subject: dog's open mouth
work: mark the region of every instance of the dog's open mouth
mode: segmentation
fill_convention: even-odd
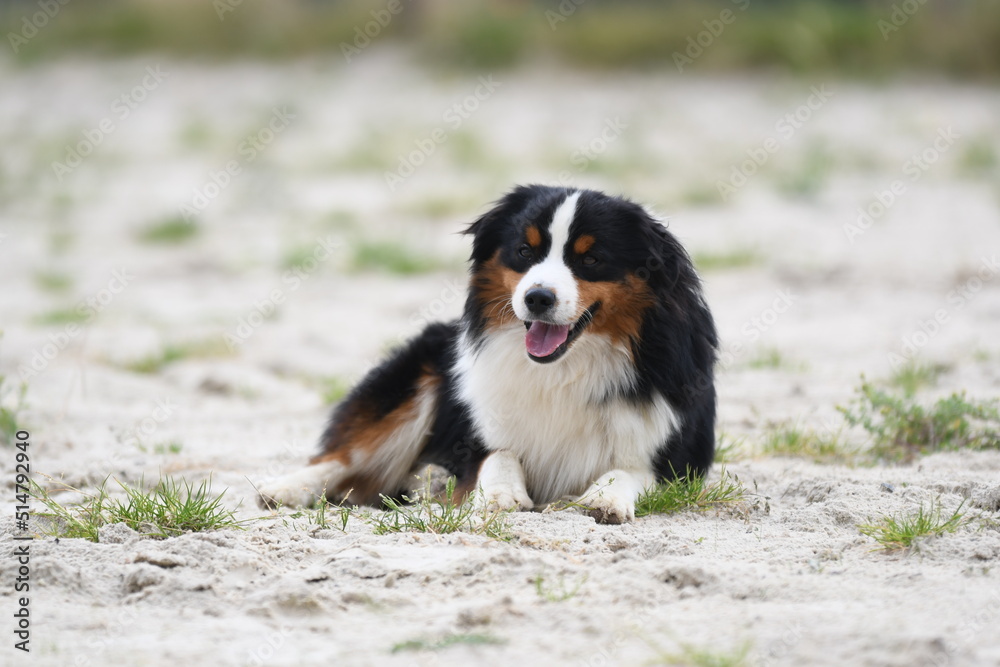
[[[600,307],[600,302],[595,302],[574,324],[558,325],[537,320],[524,322],[527,329],[525,344],[529,357],[534,361],[541,363],[548,363],[556,360],[561,357],[589,324]]]

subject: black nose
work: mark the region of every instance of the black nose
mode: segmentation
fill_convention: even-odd
[[[525,295],[524,301],[529,311],[533,314],[539,315],[550,309],[555,304],[556,296],[552,290],[544,288],[531,288]]]

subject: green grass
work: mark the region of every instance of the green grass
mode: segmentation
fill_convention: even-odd
[[[569,586],[561,575],[555,583],[547,583],[545,578],[541,573],[535,577],[533,581],[536,593],[541,599],[550,602],[560,602],[568,600],[576,596],[588,577],[585,573],[581,578]]]
[[[489,645],[505,645],[506,640],[490,635],[480,634],[450,634],[436,640],[413,639],[398,643],[392,647],[391,652],[396,653],[404,651],[435,651],[459,645],[474,645],[478,646]]]
[[[783,367],[789,366],[779,349],[771,347],[757,351],[759,352],[747,362],[748,367],[754,369],[779,369]]]
[[[872,454],[881,459],[909,461],[920,454],[963,449],[1000,449],[1000,412],[997,401],[979,401],[968,399],[964,392],[952,394],[929,405],[918,404],[912,397],[896,395],[863,382],[854,401],[847,406],[838,407],[849,426],[861,428],[866,431],[872,443]]]
[[[223,341],[214,339],[166,345],[161,350],[141,358],[125,363],[123,367],[133,372],[144,374],[152,374],[160,372],[163,368],[172,363],[185,359],[222,357],[229,356],[231,352]]]
[[[59,293],[63,293],[69,290],[73,286],[73,281],[72,277],[64,273],[52,270],[40,270],[35,273],[33,277],[36,285],[41,289],[48,292]]]
[[[444,498],[437,498],[426,492],[415,498],[403,497],[404,503],[382,495],[382,500],[387,511],[373,513],[367,519],[375,534],[379,535],[392,533],[413,532],[444,534],[459,532],[481,535],[504,541],[513,539],[508,512],[490,510],[477,507],[472,496],[465,500],[455,498],[455,478],[451,477],[447,481]]]
[[[327,502],[320,502],[315,509],[302,508],[287,517],[293,519],[306,518],[310,524],[320,529],[328,529],[335,528],[345,533],[350,518],[354,513],[354,508],[346,505],[334,505]]]
[[[412,60],[449,69],[496,72],[539,56],[579,68],[643,68],[677,73],[675,59],[725,8],[734,12],[735,19],[682,73],[759,70],[787,73],[842,73],[870,78],[917,70],[941,74],[989,77],[1000,71],[1000,7],[991,2],[926,3],[900,29],[884,36],[877,27],[892,14],[892,2],[847,3],[825,0],[796,3],[755,3],[744,13],[728,1],[681,0],[669,3],[630,1],[559,5],[554,2],[514,6],[494,0],[474,3],[449,3],[423,12],[406,5],[351,62],[371,58],[371,51],[394,45],[409,48]],[[247,0],[238,3],[113,1],[61,6],[58,16],[12,54],[18,63],[78,55],[108,56],[160,54],[169,58],[289,59],[327,54],[330,61],[348,66],[341,51],[372,18],[370,11],[386,9],[380,0],[355,3],[281,3]],[[0,9],[0,33],[21,33],[25,8],[21,2]],[[572,14],[550,25],[552,15],[559,19],[561,7],[572,7]],[[216,13],[219,6],[233,8],[221,17]]]
[[[70,324],[80,324],[86,322],[89,318],[88,314],[84,309],[74,308],[59,308],[48,311],[33,318],[35,324],[47,326],[60,326]]]
[[[858,526],[861,533],[873,539],[880,545],[880,549],[889,551],[913,548],[920,538],[935,537],[954,532],[969,523],[969,519],[961,512],[962,504],[951,514],[943,513],[939,502],[932,502],[925,508],[922,504],[916,513],[903,516],[896,515],[883,517],[875,522]]]
[[[661,649],[657,649],[658,655],[647,664],[654,665],[665,665],[689,667],[744,667],[750,664],[748,658],[751,646],[748,642],[728,652],[715,649],[682,644],[680,652],[666,652]]]
[[[316,244],[293,247],[287,251],[281,261],[280,266],[283,270],[290,270],[304,272],[314,271],[324,262],[316,258]]]
[[[149,448],[138,443],[138,448],[145,453],[152,453],[158,455],[179,454],[183,449],[183,443],[176,441],[168,441],[170,442],[158,443]]]
[[[88,493],[63,484],[61,488],[82,494],[85,500],[67,507],[54,500],[48,491],[32,481],[33,495],[46,510],[33,513],[48,520],[46,534],[57,537],[80,538],[95,542],[99,541],[99,531],[102,526],[117,523],[124,523],[137,532],[157,538],[165,538],[189,532],[242,528],[242,522],[236,519],[234,511],[226,509],[221,502],[226,492],[215,495],[211,493],[210,480],[206,480],[196,487],[186,481],[163,476],[154,488],[145,490],[141,481],[137,487],[117,482],[124,494],[124,499],[111,497],[107,479],[93,492]]]
[[[979,176],[989,174],[1000,165],[1000,158],[997,153],[997,149],[992,141],[987,137],[979,136],[965,146],[958,160],[958,168],[961,173],[971,176]]]
[[[659,484],[646,492],[637,500],[635,513],[637,517],[655,514],[667,514],[690,510],[700,511],[738,503],[745,500],[748,494],[747,490],[737,477],[723,469],[718,480],[709,483],[704,476],[690,477],[682,477],[673,481]]]
[[[726,464],[740,459],[743,455],[745,451],[746,438],[742,436],[733,436],[724,431],[719,431],[715,448],[714,462],[717,464]]]
[[[918,363],[911,360],[895,370],[889,380],[889,384],[902,390],[907,397],[912,397],[922,388],[935,386],[940,375],[950,370],[950,366],[943,364],[930,364]]]
[[[851,459],[855,453],[847,447],[839,435],[823,434],[798,426],[785,424],[773,427],[766,432],[761,449],[762,454],[766,456],[783,456],[807,458],[818,462],[841,461]]]
[[[361,241],[354,248],[352,263],[353,269],[357,271],[372,271],[383,272],[395,275],[412,275],[428,273],[443,268],[443,264],[434,258],[418,254],[402,243],[386,241]]]
[[[25,429],[20,417],[25,405],[25,398],[28,386],[23,382],[14,387],[6,375],[0,374],[0,445],[11,446],[15,445],[17,432]]]
[[[693,260],[697,269],[704,272],[736,269],[757,266],[763,263],[763,258],[754,250],[744,248],[721,252],[710,252],[694,253]]]
[[[834,166],[833,156],[827,147],[821,143],[812,143],[806,149],[799,163],[790,170],[781,172],[777,178],[776,184],[778,191],[789,197],[809,199],[815,197],[824,187]]]
[[[336,404],[346,396],[352,387],[352,383],[348,379],[337,376],[322,378],[320,381],[322,399],[327,404]]]
[[[198,235],[200,229],[196,224],[179,217],[168,219],[145,228],[139,232],[137,238],[144,243],[155,244],[168,244],[177,245],[191,240]]]

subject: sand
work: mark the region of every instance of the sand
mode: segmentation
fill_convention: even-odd
[[[754,665],[1000,665],[1000,452],[938,453],[905,465],[847,465],[758,455],[767,426],[786,421],[824,432],[842,427],[836,406],[851,401],[862,374],[879,383],[891,376],[893,354],[947,366],[937,383],[917,395],[924,402],[960,389],[986,399],[1000,386],[1000,226],[996,164],[975,156],[1000,151],[1000,93],[991,88],[919,80],[878,85],[774,78],[575,74],[544,69],[494,75],[498,85],[455,127],[446,112],[477,94],[478,76],[436,76],[412,68],[401,54],[371,51],[349,68],[318,60],[281,65],[83,60],[18,68],[1,63],[0,141],[1,372],[8,376],[2,404],[16,404],[11,387],[23,374],[28,390],[20,420],[31,433],[34,477],[54,490],[44,475],[90,491],[109,475],[132,484],[166,474],[196,483],[209,478],[247,527],[154,540],[116,524],[103,528],[100,543],[40,536],[31,543],[31,656],[13,650],[13,450],[0,448],[4,478],[0,537],[4,664],[75,665],[539,665],[695,664],[694,650],[737,656]],[[705,271],[706,290],[725,345],[719,373],[719,434],[735,447],[726,466],[754,494],[737,507],[643,518],[624,526],[602,526],[577,511],[516,514],[509,543],[467,534],[377,534],[356,516],[342,530],[256,509],[252,484],[295,470],[310,455],[329,411],[322,395],[330,383],[348,385],[379,359],[386,346],[461,308],[466,240],[456,233],[513,183],[567,181],[628,194],[657,208],[696,257],[750,251],[744,265]],[[973,521],[956,533],[922,542],[911,552],[882,553],[856,526],[886,514],[911,512],[933,500],[949,511],[962,505]],[[360,240],[399,241],[432,264],[412,275],[353,268]],[[200,233],[176,245],[142,241],[142,231],[214,192],[196,218]],[[69,173],[52,168],[107,118],[114,126]],[[446,136],[400,184],[386,178],[439,127]],[[158,67],[162,74],[123,119],[113,105]],[[186,352],[145,374],[129,365],[179,344]],[[734,169],[754,173],[723,203],[716,182],[734,179]],[[757,167],[741,166],[765,145],[779,146]],[[896,180],[903,186],[886,210],[874,206]],[[44,287],[53,272],[71,280],[63,292]],[[913,157],[934,149],[933,162],[914,172]],[[212,189],[233,159],[239,168],[222,188]],[[455,635],[480,642],[425,648]],[[759,362],[775,349],[781,354],[776,368]],[[74,330],[64,319],[83,302]]]

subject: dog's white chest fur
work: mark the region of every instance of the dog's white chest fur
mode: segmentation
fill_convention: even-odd
[[[607,337],[589,334],[580,337],[561,361],[541,365],[526,357],[523,327],[516,326],[488,334],[477,353],[463,343],[456,367],[459,397],[471,407],[476,430],[490,451],[509,451],[521,462],[531,499],[537,504],[547,503],[566,496],[577,496],[604,473],[614,469],[650,470],[655,452],[679,426],[678,416],[663,397],[655,393],[652,402],[631,402],[616,396],[615,388],[630,386],[635,376],[627,351],[611,344]]]

